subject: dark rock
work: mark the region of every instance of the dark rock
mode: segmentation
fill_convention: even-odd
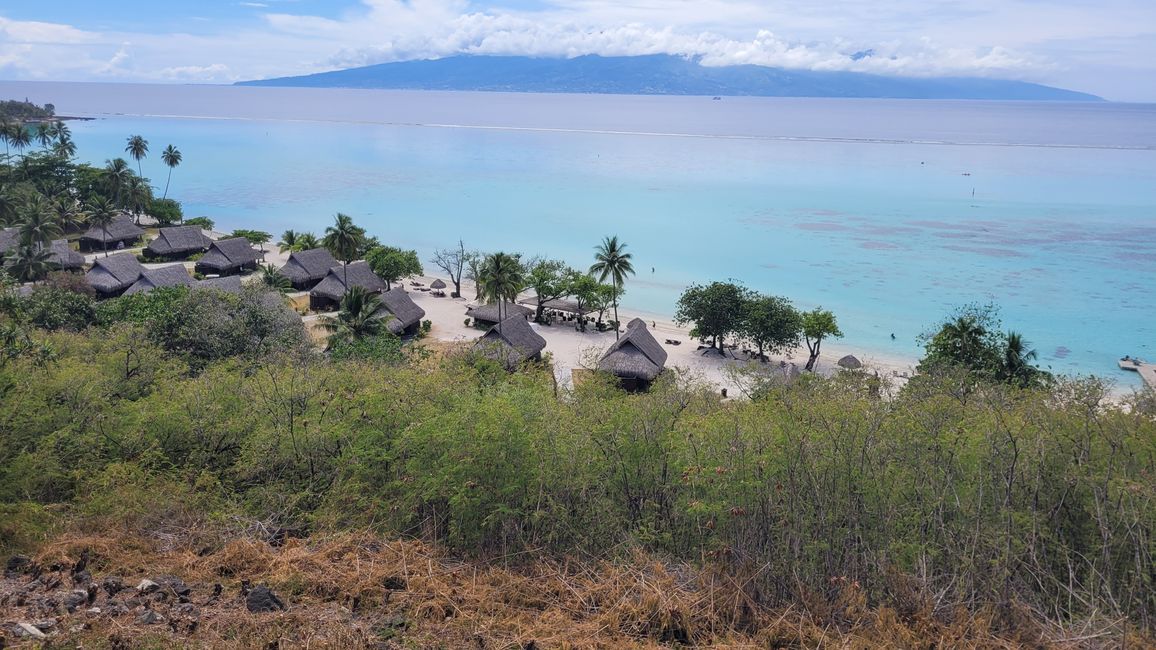
[[[83,572],[87,574],[86,569],[89,559],[90,554],[89,549],[85,548],[82,552],[80,557],[73,567],[71,572],[75,575]]]
[[[125,589],[123,581],[120,577],[114,576],[107,576],[101,582],[101,586],[108,595],[112,596]]]
[[[33,622],[32,625],[41,631],[41,632],[48,633],[58,625],[58,619],[52,618],[42,620]]]
[[[92,582],[92,577],[90,573],[86,570],[82,570],[73,574],[73,580],[75,584],[86,584]]]
[[[404,590],[407,588],[407,584],[404,578],[397,576],[389,576],[384,579],[383,585],[386,589],[397,590]]]
[[[70,612],[74,611],[81,606],[88,604],[88,592],[85,590],[73,590],[63,597],[61,601],[65,608]]]
[[[6,562],[4,574],[5,578],[13,578],[25,573],[29,573],[33,565],[32,561],[29,557],[21,555],[13,555]]]
[[[190,603],[183,603],[185,604],[180,604],[173,608],[172,613],[179,616],[194,618],[199,618],[200,613],[197,607]]]
[[[142,594],[149,594],[157,591],[161,588],[159,584],[149,579],[142,579],[135,589]]]
[[[48,637],[43,632],[30,623],[13,623],[8,628],[19,638],[30,638],[38,640],[42,640]]]
[[[267,587],[263,585],[259,585],[250,589],[246,599],[246,606],[249,611],[254,613],[278,611],[286,609],[284,603]]]
[[[158,576],[154,581],[159,584],[162,590],[169,592],[176,596],[188,596],[191,592],[191,588],[186,585],[180,578],[170,575]]]
[[[135,619],[135,623],[139,625],[151,625],[160,623],[165,621],[164,617],[151,609],[147,609]]]

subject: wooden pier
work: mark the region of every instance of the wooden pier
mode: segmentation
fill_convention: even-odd
[[[1138,373],[1149,388],[1156,390],[1156,364],[1150,363],[1146,363],[1136,359],[1120,359],[1117,364],[1121,369]]]

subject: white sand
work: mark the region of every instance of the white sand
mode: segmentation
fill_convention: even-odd
[[[688,329],[677,326],[668,319],[632,310],[622,305],[618,313],[624,323],[635,317],[643,318],[651,326],[652,334],[661,343],[667,339],[682,341],[681,346],[663,345],[668,354],[667,367],[677,368],[717,388],[728,388],[728,395],[737,396],[742,392],[726,368],[758,362],[735,359],[723,359],[715,355],[704,356],[698,349],[699,343],[690,337]],[[564,385],[570,385],[573,369],[591,368],[604,351],[615,339],[614,332],[598,332],[591,328],[585,333],[577,331],[573,324],[559,323],[551,326],[531,325],[547,342],[546,350],[552,357],[559,382]],[[445,297],[441,298],[416,290],[408,284],[411,279],[429,285],[437,276],[426,276],[407,279],[402,283],[417,304],[426,311],[426,318],[434,323],[430,335],[439,340],[453,342],[472,342],[483,332],[466,325],[465,310],[475,302],[464,298],[448,298],[454,286],[447,278],[440,278],[448,284]],[[835,362],[846,354],[855,354],[869,371],[878,371],[880,375],[891,378],[900,373],[912,374],[916,361],[863,354],[846,346],[824,343],[817,369],[819,373],[830,373],[837,369]],[[777,366],[779,361],[793,362],[802,367],[808,358],[805,345],[787,356],[771,358],[771,366]],[[463,295],[470,297],[474,295],[473,284],[463,281]]]

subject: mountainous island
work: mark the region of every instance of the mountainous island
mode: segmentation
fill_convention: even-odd
[[[539,58],[516,56],[455,56],[438,59],[394,62],[307,75],[240,82],[236,85],[261,86],[556,93],[795,97],[815,97],[1064,101],[1103,101],[1094,95],[1021,81],[956,77],[926,78],[892,77],[854,72],[794,70],[753,65],[709,67],[678,55],[655,55],[620,57],[582,56],[574,58]]]

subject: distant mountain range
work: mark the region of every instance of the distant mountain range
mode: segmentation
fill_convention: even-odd
[[[891,77],[853,72],[791,70],[752,65],[707,67],[679,56],[657,55],[622,57],[583,56],[569,59],[510,56],[462,56],[430,60],[419,60],[381,64],[302,76],[240,82],[236,85],[340,88],[523,92],[731,96],[810,97],[1103,101],[1093,95],[1026,82],[977,78],[925,78]]]

